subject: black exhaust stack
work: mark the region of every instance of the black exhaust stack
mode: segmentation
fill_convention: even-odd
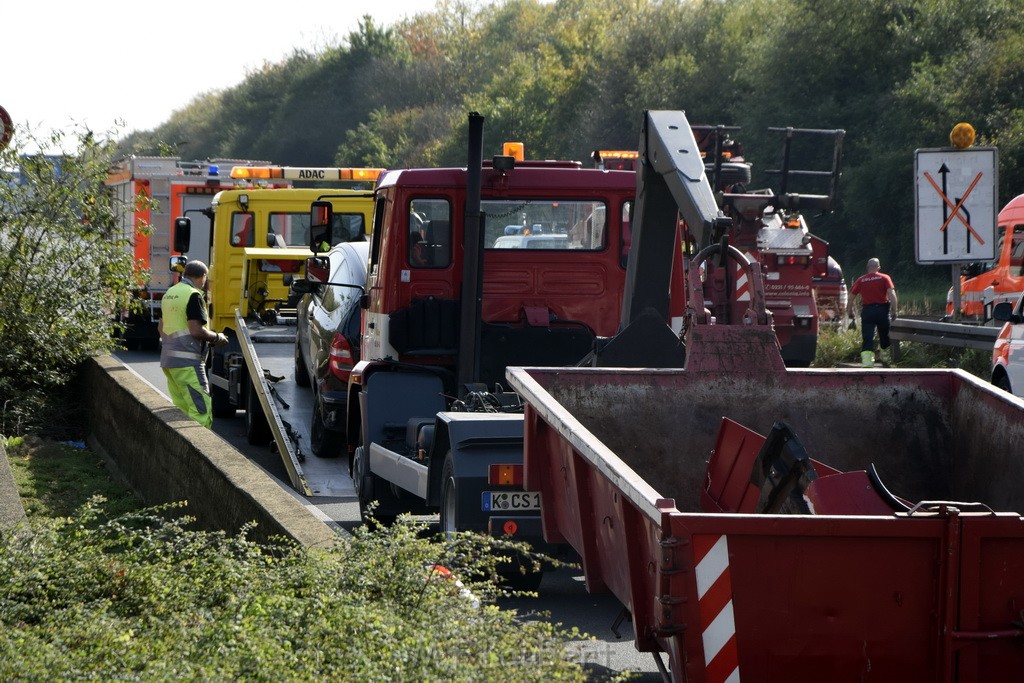
[[[460,395],[464,394],[466,385],[477,381],[480,373],[480,345],[482,306],[482,273],[483,235],[481,215],[482,151],[484,117],[472,111],[469,115],[469,129],[467,171],[467,191],[463,229],[463,265],[460,310],[459,349],[457,371],[457,388]]]

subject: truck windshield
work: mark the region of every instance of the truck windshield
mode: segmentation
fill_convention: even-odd
[[[270,213],[267,231],[267,247],[309,247],[309,212],[304,212]],[[334,213],[333,218],[333,231],[334,243],[358,241],[365,240],[363,214]]]
[[[485,246],[490,249],[576,250],[593,251],[605,248],[607,225],[607,210],[604,202],[591,200],[485,200],[481,204],[482,212],[486,215]]]

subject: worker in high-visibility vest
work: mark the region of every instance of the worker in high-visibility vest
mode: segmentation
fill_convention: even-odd
[[[226,335],[212,331],[206,327],[209,320],[204,290],[208,276],[208,268],[202,261],[193,260],[186,263],[180,282],[167,290],[162,299],[162,317],[158,325],[161,341],[160,365],[167,379],[169,392],[173,403],[188,415],[207,428],[212,428],[212,404],[204,361],[206,344],[223,345],[229,343]]]

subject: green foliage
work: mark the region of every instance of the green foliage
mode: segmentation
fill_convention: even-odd
[[[1024,13],[1019,0],[738,0],[726,3],[716,0],[500,0],[484,5],[444,0],[434,10],[382,28],[367,18],[342,43],[317,53],[298,52],[280,65],[267,65],[236,87],[199,97],[154,132],[129,137],[134,149],[156,149],[158,140],[174,143],[184,156],[261,157],[296,165],[364,163],[389,167],[465,164],[465,114],[473,109],[486,115],[485,156],[496,153],[505,139],[523,141],[530,157],[586,159],[595,148],[635,148],[643,109],[684,109],[693,123],[739,125],[747,159],[755,164],[755,187],[778,187],[778,182],[760,171],[780,167],[781,141],[768,127],[843,128],[846,132],[839,208],[833,215],[809,217],[812,229],[830,242],[832,254],[847,268],[878,255],[899,280],[927,278],[935,269],[915,264],[913,162],[915,148],[945,146],[950,128],[963,119],[975,123],[980,143],[1000,147],[1000,196],[1004,202],[1024,190]]]
[[[189,518],[172,518],[174,506],[148,509],[107,520],[97,499],[77,515],[0,536],[0,677],[6,680],[338,680],[357,681],[452,680],[583,681],[581,667],[569,661],[565,637],[580,637],[538,620],[520,620],[514,612],[494,607],[495,586],[468,578],[486,572],[489,551],[474,534],[445,545],[424,538],[422,526],[407,522],[371,534],[362,527],[354,537],[324,551],[307,551],[287,543],[264,547],[237,536],[186,530]],[[463,583],[445,577],[435,564],[453,567]]]
[[[859,329],[853,329],[846,325],[828,326],[822,325],[819,330],[815,359],[812,366],[819,368],[837,367],[855,362],[859,365],[861,346],[861,335]]]
[[[899,342],[899,357],[892,367],[909,368],[959,368],[988,382],[991,372],[991,351],[986,351],[915,342]],[[860,328],[845,326],[827,327],[823,326],[819,333],[816,356],[813,366],[818,368],[839,367],[852,365],[859,366],[862,341]]]
[[[20,174],[0,184],[0,398],[0,434],[20,434],[44,428],[59,432],[65,425],[68,384],[76,366],[86,357],[114,348],[114,314],[133,305],[130,293],[136,276],[127,234],[123,234],[114,204],[107,199],[104,183],[114,149],[112,142],[97,140],[91,132],[54,133],[49,140],[37,140],[29,130],[19,130],[11,147],[0,153],[0,168],[19,169]],[[74,150],[60,155],[43,155],[24,151],[33,148]]]

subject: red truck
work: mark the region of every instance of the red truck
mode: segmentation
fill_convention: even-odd
[[[535,161],[504,154],[482,161],[483,117],[471,116],[467,167],[388,170],[377,181],[362,332],[361,357],[350,376],[347,427],[350,467],[363,514],[375,503],[374,519],[386,523],[402,512],[438,513],[445,533],[468,530],[540,541],[539,497],[522,489],[522,403],[504,387],[505,367],[522,364],[573,365],[591,354],[596,343],[617,333],[627,274],[625,258],[636,184],[633,172],[604,172],[573,161]],[[328,237],[331,209],[325,201],[312,205],[312,250]],[[673,314],[681,325],[681,297]],[[681,253],[668,266],[682,265]]]
[[[685,366],[680,369],[595,368],[509,368],[508,380],[525,401],[525,487],[542,495],[542,526],[547,541],[570,543],[579,553],[589,591],[613,592],[631,614],[639,650],[667,654],[664,676],[687,682],[754,681],[1018,681],[1024,668],[1024,519],[1014,511],[1024,507],[1020,442],[1024,439],[1024,403],[959,370],[811,370],[784,368],[759,282],[759,266],[727,245],[711,244],[687,262],[687,290],[691,295],[684,324]],[[678,204],[691,225],[711,226],[720,219],[705,181],[680,182],[695,144],[678,133],[687,123],[682,112],[647,112],[640,157],[660,156],[667,175],[640,172],[634,248],[671,228],[638,219],[648,204]],[[727,260],[739,264],[754,285],[750,301],[737,301],[735,286],[709,287]],[[658,255],[630,251],[630,269]],[[642,317],[630,313],[630,327]]]

